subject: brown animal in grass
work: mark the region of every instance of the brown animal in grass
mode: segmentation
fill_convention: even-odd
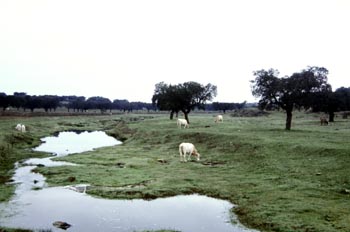
[[[320,123],[321,127],[323,125],[328,125],[328,121],[326,117],[322,116],[320,118]]]

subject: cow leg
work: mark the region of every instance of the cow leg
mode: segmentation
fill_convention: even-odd
[[[184,154],[180,154],[180,162],[184,162]]]

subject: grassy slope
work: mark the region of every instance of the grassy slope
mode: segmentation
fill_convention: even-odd
[[[65,157],[64,160],[81,164],[81,166],[73,166],[38,169],[48,177],[48,182],[52,185],[63,185],[72,184],[69,177],[76,177],[75,183],[91,183],[88,193],[103,197],[114,198],[152,198],[191,193],[199,193],[228,200],[240,206],[234,210],[245,224],[266,231],[350,231],[350,194],[343,193],[343,189],[350,189],[350,143],[350,122],[338,119],[334,125],[327,127],[318,126],[317,118],[312,115],[296,114],[291,132],[284,131],[284,115],[278,113],[267,117],[253,118],[233,118],[225,115],[223,124],[214,124],[212,115],[190,115],[191,124],[190,129],[178,129],[175,122],[168,120],[167,115],[155,115],[155,118],[135,121],[124,115],[128,128],[135,129],[136,133],[121,146],[101,148],[93,152]],[[49,120],[27,119],[32,133],[38,136],[69,128],[102,129],[108,130],[112,135],[121,131],[125,134],[134,132],[129,130],[114,117],[74,117],[60,118],[56,117]],[[198,162],[179,163],[178,144],[184,141],[193,142],[202,155],[202,160]],[[46,129],[36,129],[40,126],[47,125]]]

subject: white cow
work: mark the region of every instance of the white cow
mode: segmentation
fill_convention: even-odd
[[[200,155],[193,144],[191,143],[181,143],[179,146],[180,161],[182,161],[187,162],[186,155],[188,155],[188,158],[191,159],[191,155],[197,157],[197,161],[201,160],[200,159]]]
[[[17,124],[15,128],[15,129],[19,131],[24,132],[26,131],[25,125],[23,124]]]
[[[182,124],[183,125],[185,129],[186,127],[189,128],[189,125],[186,119],[177,119],[177,126],[180,128],[182,128]]]
[[[221,115],[217,115],[215,118],[215,123],[222,122],[223,122],[223,116]]]
[[[21,124],[17,124],[15,128],[16,130],[21,131]]]

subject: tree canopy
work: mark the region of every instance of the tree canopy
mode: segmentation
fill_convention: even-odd
[[[16,92],[12,95],[8,95],[0,92],[0,109],[2,108],[3,111],[12,107],[18,110],[21,108],[25,111],[29,108],[33,113],[35,109],[43,108],[47,112],[55,111],[59,107],[67,108],[69,113],[71,108],[72,109],[77,112],[86,112],[91,109],[97,109],[104,113],[108,110],[113,110],[111,109],[127,111],[140,110],[155,110],[155,107],[151,103],[139,102],[130,102],[127,100],[119,100],[117,99],[112,102],[107,98],[102,97],[98,96],[94,97],[91,97],[87,99],[83,96],[73,96],[75,95],[67,96],[45,95],[35,96],[37,95],[28,95],[25,93],[18,93]]]
[[[237,110],[243,109],[246,105],[247,102],[245,101],[241,103],[237,103],[219,102],[213,102],[212,105],[212,110],[223,111],[225,114],[227,110],[232,110],[239,109]]]
[[[313,103],[311,99],[314,94],[322,92],[331,92],[331,87],[327,82],[328,69],[321,67],[309,67],[300,72],[292,74],[289,78],[288,76],[281,78],[278,77],[279,73],[277,69],[261,70],[253,72],[255,79],[251,81],[252,85],[252,94],[257,97],[260,97],[259,105],[261,108],[276,107],[285,110],[287,115],[286,122],[286,129],[291,130],[292,112],[294,108],[300,109],[303,108],[307,109],[311,107]]]
[[[170,110],[170,118],[172,119],[174,113],[183,112],[186,120],[187,120],[189,124],[188,114],[196,108],[200,109],[204,109],[206,101],[211,101],[217,94],[217,86],[210,84],[210,83],[204,86],[196,82],[186,82],[182,84],[174,85],[169,85],[162,82],[156,84],[154,94],[152,98],[152,103],[157,106],[161,110]]]

